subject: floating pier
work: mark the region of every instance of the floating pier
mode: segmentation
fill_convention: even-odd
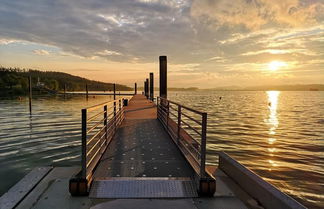
[[[145,81],[145,95],[134,94],[130,100],[118,99],[82,109],[81,165],[77,167],[50,167],[36,168],[32,171],[0,198],[0,209],[58,208],[81,209],[122,208],[187,208],[191,209],[228,208],[305,208],[305,207],[264,180],[223,152],[219,153],[219,167],[206,165],[207,123],[207,113],[185,106],[167,99],[166,81],[166,56],[161,56],[160,61],[160,72],[163,76],[160,82],[160,96],[153,100],[153,91],[147,86],[153,84],[153,73],[150,77],[151,82]]]

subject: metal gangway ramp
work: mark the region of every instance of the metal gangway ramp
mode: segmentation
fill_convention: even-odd
[[[142,95],[134,95],[127,106],[124,106],[124,100],[120,99],[94,106],[82,110],[82,169],[80,173],[71,179],[69,188],[72,195],[87,195],[91,198],[175,198],[196,197],[200,195],[209,196],[215,192],[215,179],[205,171],[206,130],[207,114],[189,108],[163,98],[158,97],[156,104]],[[185,131],[184,126],[188,127],[189,131]]]

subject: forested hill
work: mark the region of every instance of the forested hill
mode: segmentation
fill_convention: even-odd
[[[67,91],[81,91],[85,90],[86,83],[88,86],[88,91],[108,91],[113,89],[113,84],[90,80],[78,76],[74,76],[70,74],[60,72],[46,71],[30,70],[15,68],[8,68],[0,67],[0,94],[22,94],[27,92],[28,88],[28,77],[31,76],[32,78],[32,86],[36,87],[41,86],[56,91],[60,91],[64,89],[64,84],[66,85]],[[133,89],[124,85],[116,84],[116,91],[132,90]]]

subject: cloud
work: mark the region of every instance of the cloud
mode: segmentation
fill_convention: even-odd
[[[9,39],[0,39],[0,45],[7,45],[12,43],[16,43],[20,41],[17,40]]]
[[[49,55],[51,53],[49,51],[41,49],[36,49],[38,50],[33,50],[33,53],[39,55],[43,55],[41,56],[45,55]]]
[[[120,53],[115,51],[105,50],[104,51],[98,52],[97,51],[96,55],[103,56],[119,55],[123,55]]]
[[[229,1],[225,0],[194,0],[191,10],[191,15],[196,18],[209,18],[214,20],[216,26],[225,24],[234,25],[244,25],[246,28],[254,30],[264,27],[274,26],[289,26],[293,27],[309,25],[313,25],[320,23],[324,20],[324,4],[319,1],[285,0],[286,1],[278,0],[233,0]]]
[[[281,60],[289,62],[297,62],[304,66],[318,71],[323,70],[323,62],[310,62],[314,60],[323,60],[324,14],[322,1],[316,0],[182,0],[121,0],[117,1],[109,0],[71,0],[67,1],[37,0],[1,0],[0,15],[0,50],[8,51],[10,47],[17,47],[15,52],[19,51],[19,44],[24,44],[28,52],[32,51],[38,55],[46,55],[57,56],[57,60],[69,60],[71,64],[81,59],[82,63],[106,60],[118,63],[157,63],[159,55],[167,55],[170,63],[170,70],[174,74],[200,75],[206,79],[209,75],[235,77],[240,72],[245,75],[250,75],[272,60]]]
[[[1,3],[0,14],[0,37],[20,39],[32,42],[55,46],[68,53],[72,53],[84,57],[101,56],[107,59],[126,62],[132,60],[136,57],[139,61],[148,62],[156,59],[161,54],[175,55],[182,51],[187,51],[192,38],[190,24],[188,19],[189,5],[184,1],[175,0],[173,1],[135,1],[131,0],[117,1],[103,1],[99,0],[90,2],[85,0],[57,1],[45,0],[41,2],[34,0],[28,2],[17,0],[18,1],[4,0]],[[124,56],[110,56],[108,58],[106,53],[97,53],[106,51],[104,50],[118,52]],[[178,47],[174,45],[175,42],[182,43]]]

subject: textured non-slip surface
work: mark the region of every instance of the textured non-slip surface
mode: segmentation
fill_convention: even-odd
[[[151,178],[143,178],[127,179],[119,178],[121,179],[101,180],[93,182],[90,193],[89,197],[92,198],[182,198],[197,197],[196,187],[190,179],[185,179],[181,180],[175,179]]]
[[[95,172],[94,179],[105,177],[193,177],[193,170],[178,149],[170,137],[156,118],[156,108],[153,103],[149,102],[143,95],[135,95],[126,109],[125,119],[104,154]]]

